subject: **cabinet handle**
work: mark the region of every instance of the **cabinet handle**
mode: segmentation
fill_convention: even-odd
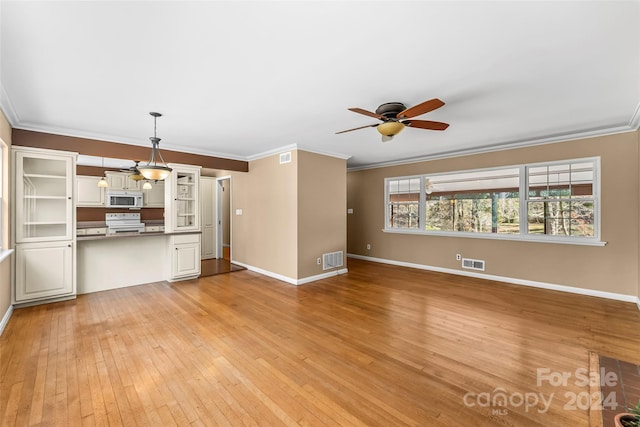
[[[68,244],[68,247],[72,247],[72,245],[70,244]]]

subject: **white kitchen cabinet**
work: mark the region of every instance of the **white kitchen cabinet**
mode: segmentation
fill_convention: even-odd
[[[200,177],[201,222],[202,224],[201,247],[201,255],[202,259],[206,259],[217,258],[216,231],[217,216],[216,203],[216,195],[217,181],[215,177]]]
[[[165,208],[165,183],[162,181],[158,181],[156,182],[151,182],[152,188],[147,190],[143,190],[143,207],[148,208]]]
[[[201,167],[197,166],[174,164],[167,165],[172,168],[172,172],[165,180],[165,226],[167,232],[200,231],[200,196],[199,191],[200,171]]]
[[[103,178],[94,176],[76,176],[76,207],[105,207],[105,187],[98,187],[98,182]]]
[[[49,240],[71,240],[75,234],[73,192],[75,164],[75,154],[60,151],[22,148],[15,147],[13,151],[14,155],[15,191],[15,243],[34,242]]]
[[[106,172],[106,177],[108,184],[108,190],[117,190],[140,191],[141,189],[141,181],[137,181],[130,178],[131,173],[125,172]]]
[[[76,292],[75,270],[76,240],[74,190],[76,153],[24,147],[13,147],[14,177],[13,182],[15,199],[13,221],[15,249],[15,286],[13,292],[13,302],[17,304],[74,297]]]
[[[27,302],[55,297],[57,298],[75,295],[74,264],[75,243],[71,241],[61,241],[59,242],[25,243],[16,245],[16,266],[15,279],[16,283],[15,298],[16,303]]]
[[[184,280],[198,277],[201,271],[200,262],[200,234],[171,235],[170,244],[170,255],[172,267],[170,281]]]

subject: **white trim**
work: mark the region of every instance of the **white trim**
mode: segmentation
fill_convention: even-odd
[[[635,302],[639,305],[638,298],[634,295],[628,295],[588,289],[556,284],[506,277],[458,270],[413,263],[385,259],[365,256],[354,254],[347,254],[347,257],[357,259],[412,268],[477,278],[544,289],[597,297],[627,302]]]
[[[346,160],[352,157],[351,155],[347,155],[343,154],[306,147],[301,146],[297,144],[290,144],[288,145],[279,147],[249,156],[244,159],[247,161],[252,161],[261,159],[289,151],[296,150],[309,152],[326,156],[339,158],[340,159]]]
[[[12,127],[15,129],[38,132],[70,137],[96,140],[98,141],[132,145],[136,146],[149,147],[148,140],[118,136],[93,132],[88,132],[50,126],[45,126],[34,124],[28,122],[24,122]],[[247,157],[226,153],[214,152],[187,146],[182,146],[171,144],[163,143],[160,150],[174,151],[178,152],[232,160],[247,161]]]
[[[300,285],[323,279],[347,273],[348,269],[346,268],[325,273],[300,279],[296,279],[276,273],[246,264],[233,260],[232,263],[242,266],[250,271],[258,273],[293,285]]]
[[[639,103],[634,112],[634,113],[631,118],[629,123],[629,127],[636,130],[640,127],[640,103]]]
[[[571,238],[545,235],[538,237],[534,235],[506,234],[488,233],[458,232],[436,231],[429,231],[417,229],[399,229],[381,229],[382,232],[396,234],[408,234],[441,237],[452,237],[467,238],[486,239],[510,241],[530,242],[535,243],[547,243],[604,247],[608,242],[586,237],[582,238],[578,237]]]
[[[5,90],[3,86],[0,81],[0,106],[5,116],[13,129],[19,122],[19,118],[16,111],[14,106]]]
[[[13,305],[9,305],[9,306],[1,321],[0,322],[0,336],[3,334],[4,330],[10,319],[13,312]]]
[[[346,168],[348,172],[412,164],[442,159],[446,159],[471,155],[503,151],[512,149],[529,147],[549,144],[566,142],[574,140],[605,136],[629,132],[638,130],[638,126],[623,125],[614,127],[572,133],[562,134],[534,139],[493,144],[481,147],[440,152],[435,154],[408,159],[370,164]],[[640,121],[638,114],[634,114],[636,122]]]
[[[10,257],[10,256],[14,251],[14,249],[10,249],[6,250],[0,250],[0,263],[6,259]]]
[[[636,303],[637,306],[639,311],[640,311],[640,297],[638,297]]]

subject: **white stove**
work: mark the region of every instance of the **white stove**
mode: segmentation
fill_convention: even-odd
[[[113,234],[131,232],[143,232],[146,226],[140,220],[140,213],[106,213],[105,217],[107,228],[107,234]]]

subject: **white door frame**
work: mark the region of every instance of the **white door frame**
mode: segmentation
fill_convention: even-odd
[[[233,219],[232,211],[233,213],[232,204],[232,176],[230,175],[220,177],[216,177],[216,195],[217,199],[216,214],[217,227],[216,232],[216,248],[219,258],[223,258],[222,223],[222,198],[224,192],[220,190],[223,180],[229,180],[229,219],[230,241],[231,248],[230,249],[230,260],[233,260],[232,253],[233,249],[233,245],[231,245],[232,240],[232,223]]]

